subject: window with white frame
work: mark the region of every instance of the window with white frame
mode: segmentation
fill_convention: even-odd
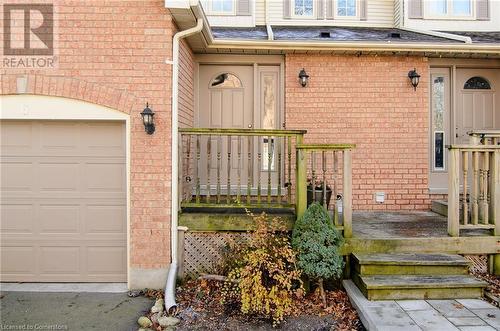
[[[427,2],[427,16],[432,17],[467,17],[472,16],[472,0],[431,0]]]
[[[234,15],[235,13],[235,0],[205,0],[202,2],[205,10],[209,15]]]
[[[293,3],[293,16],[298,17],[313,17],[314,13],[314,8],[313,6],[314,0],[294,0]]]
[[[336,0],[336,16],[339,17],[345,17],[347,18],[352,17],[356,17],[357,15],[357,1],[355,0]]]

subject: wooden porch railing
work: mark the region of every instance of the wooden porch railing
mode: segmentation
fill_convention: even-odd
[[[304,130],[227,129],[191,128],[181,128],[180,133],[180,169],[179,174],[180,204],[181,210],[192,208],[274,208],[289,209],[295,212],[297,218],[302,216],[308,205],[308,182],[321,182],[321,189],[313,184],[311,197],[316,197],[316,190],[323,193],[321,201],[331,212],[335,226],[343,230],[345,238],[352,236],[352,167],[351,152],[355,145],[303,144]],[[331,204],[327,203],[327,191],[331,192]],[[341,205],[343,218],[338,214]]]
[[[470,137],[470,144],[473,145],[496,145],[500,144],[500,130],[475,130],[468,132],[468,133]]]
[[[301,217],[307,207],[308,194],[312,200],[316,200],[317,192],[321,198],[319,202],[329,209],[332,214],[332,218],[335,227],[342,230],[345,238],[352,237],[352,150],[356,146],[352,144],[300,144],[296,146],[297,152],[297,217]],[[328,203],[327,191],[331,191],[331,198],[330,203]],[[339,217],[339,202],[342,209],[342,218]]]
[[[449,178],[448,191],[448,232],[450,236],[459,236],[460,229],[492,229],[495,235],[500,235],[500,145],[453,145],[447,146],[449,150],[449,169],[448,174]],[[462,205],[462,214],[460,214],[460,205]]]
[[[302,143],[305,130],[230,129],[192,128],[179,129],[181,136],[181,161],[180,178],[182,198],[180,207],[216,207],[229,208],[233,207],[246,208],[256,207],[261,208],[293,208],[297,205],[293,199],[296,194],[292,194],[293,178],[292,168],[296,169],[298,165],[293,165],[295,157],[295,146]]]

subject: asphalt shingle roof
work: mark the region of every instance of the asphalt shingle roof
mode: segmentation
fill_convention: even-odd
[[[469,37],[472,39],[473,43],[499,43],[500,45],[500,31],[496,31],[494,32],[446,32],[448,33]]]
[[[284,26],[272,26],[275,40],[288,41],[343,41],[390,42],[424,42],[447,43],[463,43],[463,42],[446,38],[419,33],[393,28],[342,27]],[[246,28],[220,27],[213,27],[212,31],[216,39],[235,39],[258,40],[268,40],[267,31],[265,26],[256,26],[258,27]]]

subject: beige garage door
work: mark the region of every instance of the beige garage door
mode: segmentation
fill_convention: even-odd
[[[50,121],[0,121],[1,169],[0,196],[1,210],[0,226],[1,234],[1,281],[66,282],[126,282],[126,192],[125,131],[124,124],[116,122]]]

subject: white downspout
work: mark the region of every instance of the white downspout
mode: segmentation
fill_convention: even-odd
[[[177,259],[178,255],[178,212],[179,206],[178,195],[178,158],[179,154],[178,147],[178,91],[179,69],[179,50],[180,40],[184,38],[197,33],[201,31],[203,27],[203,18],[198,18],[196,26],[176,33],[173,38],[172,85],[172,111],[171,134],[171,160],[172,164],[171,175],[171,262],[165,287],[165,307],[167,312],[176,307],[175,294],[175,289],[178,263]]]

